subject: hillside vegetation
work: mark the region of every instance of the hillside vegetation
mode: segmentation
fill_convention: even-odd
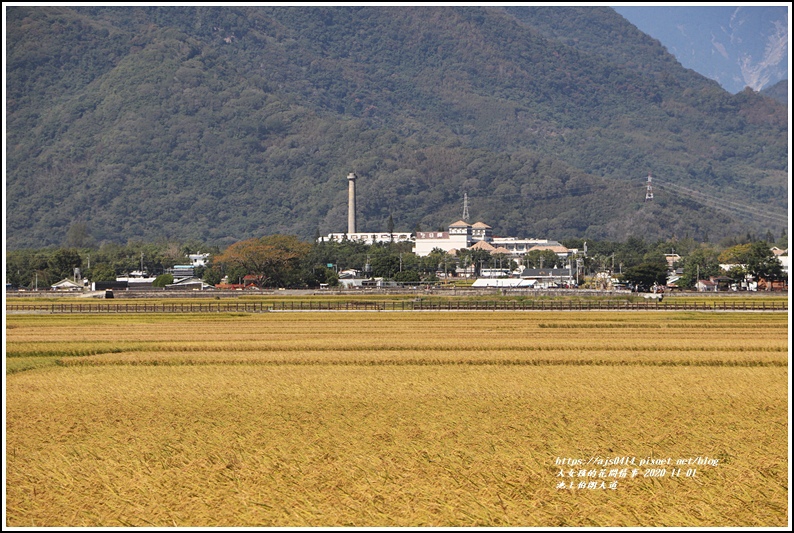
[[[768,88],[762,89],[761,93],[766,96],[774,99],[785,105],[789,104],[788,103],[788,93],[789,93],[787,80],[782,80]]]
[[[380,231],[392,215],[396,231],[442,228],[460,217],[463,194],[468,193],[472,216],[493,226],[496,234],[560,239],[574,237],[622,239],[630,233],[648,238],[692,237],[717,239],[747,231],[780,233],[787,223],[787,113],[784,105],[749,90],[733,96],[714,83],[682,67],[658,44],[608,8],[355,7],[7,7],[7,248],[62,245],[71,226],[83,224],[96,242],[190,238],[222,246],[255,236],[284,232],[305,238],[346,229],[346,173],[359,173],[359,230]],[[659,185],[653,202],[645,203],[645,179],[650,171]],[[708,207],[703,204],[680,186],[709,196]]]

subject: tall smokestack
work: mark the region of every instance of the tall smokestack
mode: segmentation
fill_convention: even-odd
[[[356,233],[356,204],[355,181],[357,177],[356,174],[351,172],[347,176],[349,184],[348,191],[348,233],[351,234]]]

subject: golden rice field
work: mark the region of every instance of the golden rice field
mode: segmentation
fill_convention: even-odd
[[[788,522],[788,317],[786,313],[575,312],[285,313],[194,315],[8,315],[6,335],[6,526],[728,526],[785,527]]]

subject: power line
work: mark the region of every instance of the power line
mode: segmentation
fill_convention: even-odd
[[[768,219],[778,223],[787,223],[789,216],[767,210],[763,211],[759,209],[732,201],[712,196],[702,192],[690,189],[686,187],[664,182],[660,183],[656,182],[657,187],[670,189],[680,194],[686,195],[692,199],[709,207],[729,212],[746,216],[760,217]]]
[[[737,216],[763,218],[779,224],[788,224],[788,215],[766,209],[762,209],[717,197],[698,191],[683,186],[656,180],[655,184],[658,188],[684,195],[690,199],[708,207],[727,212]],[[538,194],[519,192],[496,194],[489,194],[477,195],[478,198],[487,199],[518,197],[527,200],[541,201],[588,194],[607,189],[608,188],[590,185],[559,189],[552,193]],[[649,179],[646,185],[646,202],[653,195]],[[464,192],[464,215],[468,215],[468,194]],[[464,221],[469,219],[464,216]]]

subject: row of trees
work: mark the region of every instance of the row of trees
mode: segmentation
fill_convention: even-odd
[[[91,281],[108,281],[134,270],[142,269],[158,277],[158,286],[173,281],[166,269],[186,262],[188,253],[210,252],[210,265],[196,269],[195,274],[211,285],[216,285],[226,278],[230,283],[251,282],[260,287],[279,287],[296,288],[338,284],[340,272],[353,269],[368,277],[378,277],[403,282],[437,281],[438,272],[452,273],[460,268],[477,277],[483,268],[517,269],[517,263],[508,256],[491,254],[483,250],[461,250],[455,257],[437,248],[424,258],[412,253],[410,243],[365,244],[346,240],[339,242],[305,242],[292,235],[271,235],[237,242],[223,250],[197,242],[180,243],[168,242],[151,243],[131,242],[126,245],[106,244],[99,248],[54,248],[7,252],[6,279],[12,286],[45,289],[64,278],[73,278],[77,272]],[[551,251],[531,251],[524,256],[523,263],[527,268],[577,268],[582,280],[594,279],[597,273],[606,273],[644,290],[655,284],[664,285],[670,272],[667,254],[677,254],[681,259],[672,267],[682,269],[678,285],[684,288],[694,288],[699,279],[725,275],[738,282],[749,276],[755,279],[776,280],[784,278],[781,265],[771,250],[772,243],[749,236],[717,245],[697,242],[691,239],[648,242],[633,236],[623,242],[571,240],[563,241],[564,246],[578,250],[576,256],[564,260]],[[720,264],[734,265],[726,274]]]
[[[50,285],[66,278],[75,279],[75,269],[79,269],[79,276],[92,281],[113,281],[118,276],[137,270],[143,270],[154,276],[164,274],[167,269],[187,261],[187,255],[198,251],[215,255],[220,253],[218,246],[209,246],[197,241],[189,241],[184,243],[163,241],[154,243],[132,241],[124,245],[105,243],[101,247],[85,246],[52,247],[39,249],[24,249],[7,251],[5,267],[6,281],[15,287],[47,289]],[[198,269],[197,275],[203,276],[203,269]]]
[[[755,280],[779,280],[784,278],[782,265],[771,249],[773,244],[765,240],[755,240],[749,234],[741,243],[732,244],[736,239],[720,245],[696,242],[692,240],[676,241],[661,241],[651,245],[633,236],[623,243],[595,242],[590,245],[587,257],[583,259],[586,271],[591,275],[600,271],[606,271],[635,287],[646,290],[654,285],[665,285],[671,266],[667,259],[667,254],[681,256],[672,265],[672,269],[681,273],[676,285],[685,289],[693,289],[699,280],[706,280],[712,277],[729,277],[736,283],[744,281],[749,277]],[[731,265],[726,272],[720,265]],[[568,242],[569,247],[576,243]]]

